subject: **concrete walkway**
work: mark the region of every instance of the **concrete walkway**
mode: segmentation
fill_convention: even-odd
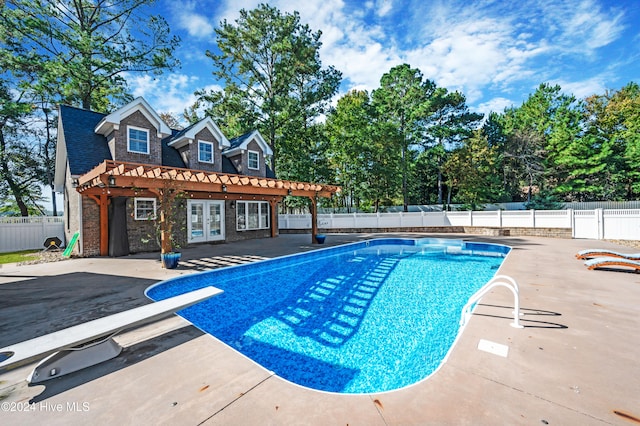
[[[514,248],[499,272],[513,277],[520,283],[524,330],[509,327],[513,298],[507,290],[498,288],[483,298],[447,361],[432,377],[402,390],[372,395],[342,395],[319,392],[288,383],[176,316],[116,337],[125,349],[119,357],[83,371],[49,381],[44,385],[28,386],[24,380],[30,369],[26,366],[0,374],[0,425],[144,424],[219,425],[465,425],[565,425],[640,424],[640,366],[637,355],[640,338],[640,274],[615,271],[589,271],[573,256],[580,248],[631,249],[600,241],[513,237],[485,237],[451,234],[436,236],[503,243]],[[0,347],[150,302],[142,294],[150,284],[181,274],[324,247],[310,244],[310,235],[282,235],[278,238],[217,245],[205,245],[185,250],[179,270],[162,270],[155,253],[117,258],[91,258],[28,266],[6,265],[0,269]],[[507,358],[477,349],[481,339],[509,347]],[[330,234],[326,244],[331,245],[375,236]],[[396,234],[417,237],[428,235]]]

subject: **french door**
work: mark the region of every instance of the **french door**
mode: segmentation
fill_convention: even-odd
[[[223,240],[225,239],[225,224],[224,220],[225,214],[224,208],[225,204],[223,200],[188,200],[187,206],[188,210],[188,219],[187,223],[188,241],[190,243]]]

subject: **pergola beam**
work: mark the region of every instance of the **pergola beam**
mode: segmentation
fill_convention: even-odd
[[[168,181],[176,189],[184,191],[198,191],[220,193],[228,193],[254,195],[283,196],[329,197],[340,190],[340,187],[302,182],[286,181],[261,177],[245,176],[203,171],[195,172],[193,170],[144,165],[132,163],[118,163],[111,161],[105,161],[86,174],[79,178],[78,192],[82,193],[95,187],[122,188],[157,189],[165,188]]]

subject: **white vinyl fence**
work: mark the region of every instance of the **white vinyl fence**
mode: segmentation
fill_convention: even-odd
[[[318,214],[318,227],[323,229],[396,228],[438,227],[453,226],[471,226],[497,228],[570,228],[575,239],[597,239],[640,240],[640,209],[613,209],[569,210],[545,211],[528,210],[520,211],[473,211],[439,212],[324,214]],[[0,252],[6,252],[33,249],[43,249],[46,238],[57,237],[65,244],[63,217],[9,217],[0,219]],[[298,215],[279,215],[278,224],[280,229],[311,229],[311,214],[300,214]]]
[[[570,228],[574,238],[597,239],[640,240],[640,209],[608,210],[599,209],[593,210],[567,210],[484,211],[430,212],[366,213],[340,214],[318,214],[318,227],[323,229],[394,228],[464,226],[499,228]],[[279,215],[279,229],[311,229],[311,214],[299,214],[297,215]]]
[[[0,218],[0,252],[8,252],[33,249],[44,249],[44,243],[47,238],[52,237],[58,237],[63,243],[65,242],[63,217],[43,216],[45,217],[10,217]]]

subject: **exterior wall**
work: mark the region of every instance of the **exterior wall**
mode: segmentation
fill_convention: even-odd
[[[222,172],[222,156],[220,148],[220,144],[211,133],[209,129],[205,128],[196,134],[195,140],[191,145],[193,148],[190,153],[190,168],[215,172]],[[207,141],[213,143],[214,164],[200,162],[198,158],[198,141]]]
[[[126,205],[127,213],[127,229],[130,252],[132,253],[156,251],[160,250],[159,242],[160,238],[157,232],[155,222],[150,220],[135,220],[135,205],[134,198],[129,198]],[[175,242],[174,249],[186,246],[187,230],[186,222],[187,218],[186,204],[186,200],[179,200],[180,206],[177,210],[173,234]]]
[[[265,177],[266,175],[265,161],[264,154],[258,143],[252,140],[247,146],[247,150],[243,152],[242,156],[243,164],[243,174],[251,176]],[[259,161],[258,159],[259,168],[258,170],[250,169],[248,167],[248,150],[259,152]]]
[[[190,141],[190,143],[177,149],[185,162],[187,167],[191,169],[215,172],[222,172],[222,156],[219,142],[207,128],[205,128],[196,134],[194,140]],[[198,143],[200,141],[204,141],[213,143],[213,163],[200,162],[198,152],[199,148]]]
[[[232,163],[238,172],[238,174],[244,174],[243,167],[244,167],[243,160],[243,156],[244,155],[241,154],[230,157],[229,158],[229,159]]]
[[[112,160],[116,158],[116,151],[115,153],[116,147],[116,133],[115,131],[111,131],[110,133],[105,136],[111,156]],[[126,147],[125,145],[125,149],[126,151]]]
[[[100,212],[99,205],[92,199],[86,196],[81,196],[82,208],[82,226],[81,235],[83,248],[82,255],[85,256],[96,256],[100,255]]]
[[[69,170],[68,163],[67,168],[64,187],[64,213],[65,223],[64,227],[65,241],[65,245],[69,242],[75,232],[80,231],[79,211],[80,195],[72,186],[72,179]],[[84,236],[81,232],[79,239],[73,252],[75,254],[81,253],[81,249],[84,240]]]
[[[266,166],[264,154],[258,143],[253,140],[247,144],[247,149],[241,151],[242,153],[229,158],[236,168],[239,174],[250,176],[262,177],[266,177]],[[248,167],[248,150],[259,152],[259,169],[255,170]]]
[[[117,161],[131,162],[158,165],[162,165],[162,150],[161,141],[157,136],[157,130],[140,111],[136,111],[122,120],[117,131],[114,132],[114,140],[110,144],[110,148],[113,144],[112,158]],[[129,152],[127,148],[127,140],[128,126],[132,126],[145,129],[149,131],[149,154],[144,154]]]
[[[271,230],[267,229],[243,231],[236,231],[236,209],[231,207],[232,201],[225,201],[225,241],[228,242],[244,240],[250,239],[267,238],[271,236]],[[270,223],[272,227],[275,224]]]

